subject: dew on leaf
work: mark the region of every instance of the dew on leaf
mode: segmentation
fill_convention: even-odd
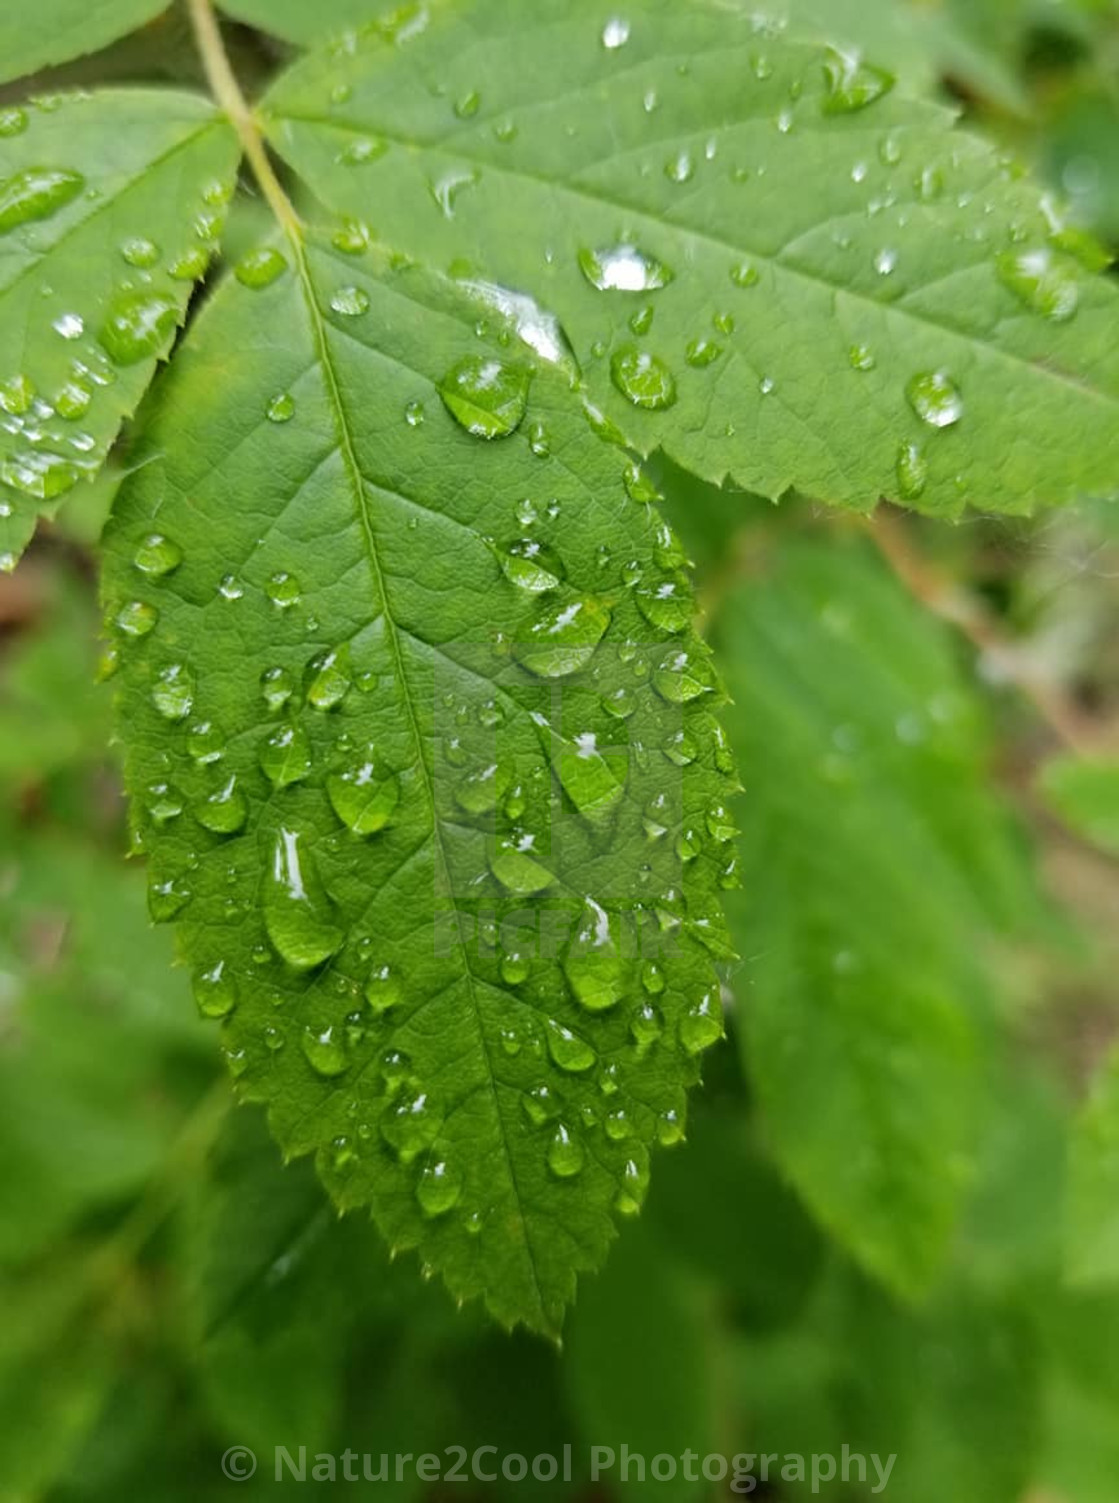
[[[349,648],[344,644],[338,648],[328,649],[315,655],[310,661],[304,675],[304,691],[307,704],[313,708],[322,711],[334,710],[341,704],[352,685],[352,677]]]
[[[606,1115],[603,1125],[607,1137],[616,1142],[623,1141],[633,1136],[635,1130],[633,1122],[625,1108],[620,1107],[613,1110]]]
[[[428,187],[432,200],[446,218],[450,219],[454,218],[456,202],[464,189],[475,186],[480,180],[479,173],[472,169],[452,169],[438,178],[429,180]]]
[[[237,833],[244,827],[248,816],[248,807],[246,799],[238,787],[235,776],[230,776],[222,786],[207,798],[193,806],[193,812],[199,823],[215,834],[230,835]]]
[[[281,827],[274,838],[271,860],[265,872],[263,887],[263,907],[265,927],[270,941],[278,954],[293,969],[304,971],[322,964],[337,952],[346,936],[335,921],[334,909],[322,885],[312,856],[303,846],[303,838],[297,830]]]
[[[704,337],[697,337],[689,341],[686,347],[685,356],[686,362],[694,368],[704,368],[712,364],[723,355],[723,346],[717,342]]]
[[[424,1167],[419,1178],[416,1189],[416,1197],[421,1209],[426,1216],[433,1218],[445,1214],[458,1204],[462,1190],[462,1175],[444,1160],[439,1160]]]
[[[548,1019],[546,1027],[547,1044],[551,1058],[558,1067],[568,1073],[579,1073],[591,1068],[597,1061],[597,1056],[591,1046],[570,1029],[553,1019]]]
[[[1079,287],[1075,275],[1048,247],[1017,252],[1009,251],[1000,256],[996,262],[999,279],[1027,308],[1054,322],[1068,321],[1075,315],[1079,302]]]
[[[175,333],[180,315],[179,306],[173,297],[155,292],[126,290],[117,293],[111,300],[98,336],[101,344],[115,364],[127,366],[156,355]]]
[[[29,411],[35,399],[35,388],[29,377],[24,372],[0,381],[0,409],[13,416],[23,416]]]
[[[708,805],[705,816],[705,821],[709,834],[719,844],[726,844],[738,833],[731,813],[721,801],[715,801]]]
[[[410,1163],[422,1152],[431,1146],[438,1134],[441,1124],[441,1116],[426,1092],[417,1091],[392,1104],[381,1120],[381,1134],[403,1163]]]
[[[275,789],[279,791],[306,778],[311,771],[312,757],[310,745],[304,732],[299,726],[285,725],[269,735],[262,744],[259,755],[260,766]]]
[[[422,402],[416,400],[408,402],[404,410],[406,423],[413,428],[421,426],[425,417],[425,410]]]
[[[602,697],[601,703],[603,710],[616,719],[623,720],[627,719],[633,714],[636,707],[636,700],[630,688],[623,686]]]
[[[491,812],[509,788],[512,777],[511,769],[506,763],[496,760],[463,777],[455,787],[455,801],[470,814],[479,815]]]
[[[265,584],[265,592],[274,605],[281,610],[286,610],[299,603],[302,592],[300,582],[287,571],[276,571]]]
[[[0,481],[24,494],[41,501],[53,500],[71,490],[81,476],[78,468],[64,457],[47,451],[40,450],[17,453],[0,464]]]
[[[522,1109],[526,1117],[531,1124],[538,1127],[553,1119],[558,1115],[559,1107],[554,1093],[548,1085],[542,1083],[530,1089],[522,1098]]]
[[[554,1174],[561,1178],[570,1178],[579,1174],[585,1164],[585,1150],[582,1143],[567,1126],[561,1123],[557,1127],[549,1144],[547,1155],[548,1166]]]
[[[689,827],[680,831],[674,844],[674,849],[677,856],[681,861],[687,863],[697,858],[702,849],[702,842],[698,832],[693,828]]]
[[[674,704],[686,704],[706,693],[712,692],[715,686],[712,670],[706,660],[693,653],[677,651],[664,658],[652,673],[653,688],[668,702]]]
[[[594,733],[581,734],[570,740],[537,721],[553,768],[565,792],[578,812],[594,827],[601,830],[609,827],[624,794],[628,768],[624,755],[608,759],[598,750]]]
[[[525,367],[482,355],[472,355],[462,359],[445,374],[438,387],[443,403],[453,418],[471,435],[488,440],[507,437],[517,429],[525,415],[530,375]]]
[[[146,799],[146,810],[153,823],[164,826],[180,816],[183,808],[182,798],[171,784],[164,782],[157,782],[148,787]]]
[[[635,406],[644,410],[655,411],[665,410],[673,405],[677,398],[676,382],[672,372],[659,357],[632,344],[617,350],[612,357],[610,368],[612,382],[620,393]]]
[[[155,924],[169,921],[175,917],[185,908],[192,898],[192,890],[180,879],[172,878],[160,881],[154,879],[149,882],[147,897],[149,914]]]
[[[227,973],[225,961],[220,961],[213,965],[198,969],[194,974],[192,983],[194,999],[201,1015],[211,1019],[224,1018],[232,1012],[238,1002],[238,991],[233,977]]]
[[[195,685],[193,673],[185,664],[175,663],[164,667],[157,675],[151,691],[151,699],[158,713],[167,720],[176,721],[184,719],[189,715],[194,703]]]
[[[274,247],[262,246],[247,253],[237,262],[234,271],[236,278],[242,285],[254,289],[262,289],[274,283],[287,270],[288,262],[283,253]]]
[[[379,770],[370,748],[367,757],[353,767],[328,776],[326,786],[331,805],[339,819],[355,835],[365,837],[381,831],[391,823],[400,799],[400,784],[396,775]]]
[[[690,153],[685,150],[681,150],[667,159],[664,165],[664,175],[671,182],[678,185],[686,184],[694,176],[695,166],[694,161]]]
[[[158,610],[149,603],[135,600],[122,605],[115,618],[115,624],[119,630],[129,636],[136,638],[145,636],[151,632],[157,624],[159,616]]]
[[[686,731],[681,729],[670,734],[664,743],[662,749],[666,757],[677,766],[682,767],[690,765],[695,761],[699,753],[698,745],[692,736]]]
[[[366,136],[357,138],[349,143],[335,158],[338,164],[352,167],[364,165],[377,160],[388,151],[388,142],[380,138]]]
[[[938,429],[948,427],[958,422],[963,414],[963,402],[959,390],[945,371],[918,373],[911,378],[905,389],[906,397],[915,414],[928,425]]]
[[[502,980],[509,986],[519,986],[527,979],[530,972],[530,967],[528,959],[517,951],[508,951],[502,955],[500,963],[500,972]]]
[[[689,584],[684,576],[674,579],[664,580],[657,584],[637,589],[634,594],[637,606],[645,620],[653,627],[676,635],[686,629],[692,618],[694,607]]]
[[[630,23],[624,18],[616,16],[610,18],[606,23],[601,32],[601,45],[608,50],[616,50],[624,46],[630,37]]]
[[[629,1216],[638,1214],[645,1198],[649,1182],[649,1168],[643,1157],[634,1156],[627,1160],[623,1169],[622,1184],[615,1201],[615,1208],[619,1214]]]
[[[209,721],[199,721],[189,727],[186,738],[186,746],[188,754],[194,762],[203,766],[210,765],[221,760],[225,750],[225,739],[219,728]]]
[[[584,276],[591,286],[600,291],[646,292],[664,288],[674,278],[671,269],[657,258],[630,243],[620,243],[609,247],[581,249],[578,254],[578,263]]]
[[[85,387],[76,381],[70,381],[63,385],[55,395],[53,404],[58,415],[68,421],[74,421],[86,414],[92,402],[92,393]]]
[[[873,263],[875,271],[881,276],[890,276],[895,270],[898,263],[898,253],[893,248],[882,248],[875,255]]]
[[[850,347],[848,354],[849,363],[853,369],[864,372],[874,369],[876,365],[875,357],[869,347],[864,344],[855,344]]]
[[[386,963],[374,968],[370,973],[365,986],[365,998],[374,1015],[381,1016],[400,1003],[402,996],[402,991],[398,977]]]
[[[710,989],[696,1004],[687,1010],[680,1020],[679,1033],[681,1043],[687,1053],[694,1056],[705,1050],[723,1036],[724,1028],[721,1005],[717,993]]]
[[[579,671],[589,663],[610,622],[610,612],[604,604],[589,598],[581,598],[545,608],[528,629],[525,639],[514,645],[514,652],[519,662],[537,676],[548,678],[564,677]]]
[[[756,267],[748,262],[739,262],[732,267],[730,273],[730,279],[739,288],[747,289],[757,285],[760,279],[760,275]]]
[[[664,991],[666,983],[663,969],[656,961],[648,960],[643,963],[641,970],[641,983],[644,990],[650,995],[659,995]]]
[[[262,696],[269,711],[275,714],[280,712],[291,698],[294,691],[294,681],[286,669],[277,666],[263,671],[260,680]]]
[[[599,1012],[612,1008],[627,994],[632,965],[626,955],[625,936],[618,916],[610,914],[592,898],[588,897],[584,911],[563,958],[564,973],[578,1002],[588,1011]]]
[[[368,294],[361,288],[350,285],[336,289],[330,299],[330,307],[335,313],[345,317],[357,317],[367,312],[370,305]]]
[[[282,392],[274,395],[269,401],[266,407],[266,415],[269,421],[278,424],[286,423],[294,417],[296,409],[294,397],[288,392]]]
[[[547,545],[532,539],[517,539],[498,553],[498,560],[505,576],[510,582],[529,593],[543,593],[557,588],[562,582],[566,572],[558,556]]]
[[[309,1024],[302,1032],[301,1043],[304,1055],[313,1070],[322,1077],[330,1079],[340,1076],[349,1068],[350,1060],[346,1047],[340,1036],[340,1030],[331,1025],[321,1029]]]
[[[0,137],[11,137],[22,133],[27,127],[28,119],[25,111],[17,106],[0,107]]]
[[[500,839],[494,844],[490,858],[490,867],[495,877],[509,892],[522,896],[529,896],[544,890],[555,882],[555,876],[538,861],[533,853],[534,837],[530,835],[515,834]]]
[[[907,500],[916,500],[922,495],[926,487],[928,474],[928,464],[920,446],[912,442],[903,442],[899,445],[895,466],[898,489],[901,498]]]
[[[81,191],[86,180],[76,171],[29,166],[0,183],[0,235],[8,233],[26,223],[47,219],[73,200]]]
[[[332,234],[331,241],[333,247],[344,254],[357,255],[362,253],[370,246],[371,232],[369,226],[362,221],[346,218]]]
[[[209,262],[209,253],[204,247],[196,247],[175,257],[168,266],[168,274],[173,280],[190,281],[198,279],[205,273]]]
[[[826,90],[823,99],[823,109],[826,114],[852,113],[864,109],[889,93],[896,81],[893,75],[887,71],[863,61],[858,52],[833,48],[828,51],[824,66]]]
[[[159,247],[150,239],[140,236],[126,238],[120,245],[120,254],[127,264],[137,268],[144,269],[154,266],[160,258]]]

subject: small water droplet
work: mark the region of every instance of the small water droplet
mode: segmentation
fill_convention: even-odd
[[[529,593],[543,593],[556,589],[562,583],[566,572],[558,556],[547,545],[528,538],[515,540],[505,549],[498,552],[498,560],[505,576],[510,582]]]
[[[313,708],[324,712],[336,709],[342,702],[352,686],[352,673],[348,646],[344,644],[340,647],[325,650],[315,655],[308,664],[304,676],[304,691],[307,704]]]
[[[349,1068],[350,1060],[339,1030],[332,1025],[320,1029],[309,1024],[302,1032],[301,1043],[305,1058],[317,1074],[325,1078],[336,1078]]]
[[[636,708],[636,699],[633,693],[628,687],[622,686],[606,695],[601,699],[602,709],[615,718],[621,720],[628,719],[634,712]]]
[[[371,971],[365,986],[365,996],[368,1004],[376,1016],[381,1016],[398,1005],[402,997],[402,990],[397,976],[388,965],[384,964],[376,967]]]
[[[723,1036],[724,1027],[721,1007],[717,993],[711,989],[691,1008],[681,1018],[679,1026],[680,1041],[687,1053],[694,1056],[706,1049]]]
[[[548,1166],[554,1174],[561,1178],[570,1178],[579,1174],[585,1163],[585,1151],[582,1143],[567,1126],[561,1123],[557,1126],[548,1148],[547,1157]]]
[[[863,61],[858,52],[831,48],[828,52],[824,66],[826,87],[822,107],[825,114],[852,113],[863,109],[885,96],[894,87],[895,79],[891,73]]]
[[[345,219],[333,233],[331,239],[332,246],[344,254],[359,255],[369,248],[371,237],[370,227],[362,221],[354,219]]]
[[[717,342],[704,337],[697,337],[688,342],[685,353],[685,358],[688,364],[694,368],[704,368],[710,365],[720,358],[723,353],[723,346]]]
[[[876,365],[876,360],[869,346],[862,344],[855,344],[850,347],[848,354],[849,363],[853,369],[864,372],[874,369]]]
[[[338,164],[351,167],[365,165],[377,160],[389,150],[389,143],[383,139],[372,137],[359,137],[349,143],[335,158]]]
[[[928,425],[939,429],[953,425],[959,421],[963,413],[963,402],[959,390],[945,371],[919,373],[910,379],[905,389],[906,397],[915,414]]]
[[[682,576],[639,588],[635,592],[635,599],[641,614],[649,624],[655,628],[675,634],[683,632],[691,622],[694,605],[688,580]]]
[[[586,907],[564,956],[563,969],[576,999],[587,1011],[600,1012],[613,1007],[625,996],[630,985],[631,965],[627,957],[626,937],[619,916],[610,914],[592,898],[588,897]]]
[[[555,882],[555,876],[537,860],[533,854],[534,836],[515,833],[496,840],[491,853],[490,866],[493,874],[508,891],[521,896],[529,896],[544,890]]]
[[[928,475],[928,466],[927,461],[919,445],[912,442],[904,442],[899,445],[896,461],[896,475],[899,494],[904,500],[916,500],[922,495],[926,487]]]
[[[146,269],[156,265],[160,257],[159,247],[151,240],[143,236],[125,238],[120,247],[120,255],[131,266],[142,269]]]
[[[148,603],[134,600],[122,605],[115,618],[115,625],[125,634],[135,638],[144,637],[153,630],[159,619],[158,609]]]
[[[627,1160],[623,1168],[622,1185],[615,1201],[615,1208],[620,1215],[632,1216],[639,1213],[647,1192],[649,1181],[649,1169],[644,1153],[636,1154]]]
[[[187,718],[193,706],[195,691],[194,675],[185,664],[176,663],[167,666],[158,672],[151,691],[151,699],[156,709],[165,719],[176,721]]]
[[[288,392],[282,392],[274,395],[269,401],[266,408],[266,415],[269,421],[278,424],[286,423],[294,417],[296,409],[295,398]]]
[[[216,834],[231,835],[239,832],[245,825],[248,815],[247,801],[237,786],[236,778],[231,775],[221,787],[207,798],[194,806],[192,811],[199,822],[207,829]]]
[[[225,739],[218,727],[209,721],[199,721],[192,725],[187,731],[186,744],[188,755],[200,766],[210,765],[222,760],[225,748]]]
[[[424,1166],[417,1184],[416,1196],[421,1209],[426,1216],[434,1218],[445,1214],[458,1204],[462,1190],[462,1175],[443,1159]]]
[[[80,172],[31,166],[0,182],[0,235],[8,233],[25,223],[47,219],[73,200],[83,189],[85,181]]]
[[[457,785],[455,791],[456,802],[469,813],[476,815],[488,813],[495,808],[508,789],[512,779],[512,769],[502,761],[496,760],[465,776]]]
[[[456,101],[454,107],[454,114],[461,119],[468,119],[477,114],[481,104],[481,96],[479,91],[471,90]]]
[[[510,986],[519,986],[527,979],[530,973],[530,964],[527,957],[516,951],[508,951],[502,955],[500,966],[500,973],[503,981]]]
[[[715,686],[712,670],[706,659],[693,652],[677,651],[664,658],[653,672],[652,677],[653,686],[665,701],[675,704],[688,703],[706,693],[712,692]]]
[[[410,427],[419,427],[424,422],[425,410],[422,402],[416,400],[408,402],[405,408],[405,420]]]
[[[0,464],[0,481],[29,496],[41,501],[53,500],[71,490],[81,476],[78,468],[63,456],[42,450],[17,453]]]
[[[192,891],[181,879],[172,878],[161,881],[154,879],[150,881],[147,894],[149,913],[154,923],[166,922],[177,916],[192,899]]]
[[[400,799],[399,778],[379,767],[371,746],[361,761],[343,771],[328,776],[326,785],[329,799],[338,818],[355,836],[366,837],[381,831],[391,823]]]
[[[664,410],[672,406],[677,398],[675,377],[659,357],[632,345],[619,348],[611,358],[611,378],[618,391],[634,405],[644,410],[655,411]]]
[[[196,971],[193,978],[193,994],[200,1013],[206,1018],[217,1019],[227,1017],[237,1005],[238,993],[235,980],[228,974],[224,960],[213,965]]]
[[[351,317],[359,316],[367,312],[370,305],[369,295],[362,288],[351,286],[346,286],[336,289],[330,299],[330,308],[340,316]]]
[[[306,778],[311,771],[312,757],[310,745],[306,736],[300,727],[286,724],[269,735],[262,744],[259,755],[260,766],[275,789],[281,790]]]
[[[422,1152],[431,1146],[438,1134],[443,1119],[426,1092],[420,1091],[415,1092],[394,1103],[381,1119],[381,1133],[385,1140],[396,1152],[403,1163],[410,1163]]]
[[[263,906],[265,926],[272,945],[283,960],[294,969],[302,971],[316,967],[332,957],[342,945],[344,934],[334,921],[333,907],[321,883],[313,858],[303,846],[299,831],[281,827],[275,837],[270,864],[266,870],[263,891]]]
[[[1036,249],[1003,253],[996,262],[999,279],[1027,308],[1055,322],[1066,322],[1075,315],[1079,304],[1079,283],[1070,266],[1047,248]]]
[[[546,1027],[548,1048],[552,1059],[559,1068],[569,1073],[579,1073],[591,1068],[597,1061],[597,1055],[591,1046],[570,1029],[553,1019],[548,1019]]]
[[[266,581],[265,592],[274,605],[281,610],[286,610],[299,603],[301,596],[301,585],[297,578],[286,571],[277,571]]]
[[[0,109],[0,137],[10,137],[20,134],[27,128],[28,120],[26,112],[18,106],[7,106]]]
[[[474,355],[463,358],[448,371],[439,384],[439,393],[448,411],[465,430],[474,436],[489,440],[510,436],[517,428],[525,416],[530,377],[526,368],[483,355]]]
[[[260,681],[262,696],[269,711],[274,714],[278,714],[290,700],[294,691],[294,682],[287,670],[281,667],[273,667],[262,672]]]
[[[681,150],[667,159],[664,166],[664,174],[670,182],[679,185],[687,184],[694,175],[695,169],[694,161],[689,151]]]
[[[601,45],[608,50],[616,50],[624,46],[629,39],[630,33],[630,23],[624,18],[615,16],[610,18],[606,23],[601,33]]]

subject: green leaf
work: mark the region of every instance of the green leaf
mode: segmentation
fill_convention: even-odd
[[[732,906],[732,930],[745,962],[737,983],[743,1048],[776,1155],[810,1208],[870,1271],[905,1295],[926,1288],[941,1266],[968,1176],[979,1087],[977,1036],[989,987],[978,956],[997,918],[1009,922],[1034,912],[1004,813],[984,783],[985,736],[943,634],[863,546],[788,542],[769,559],[766,576],[743,584],[724,603],[716,628],[735,707],[727,719],[746,788],[740,807],[743,898]]]
[[[373,30],[377,24],[376,17],[382,15],[391,18],[411,9],[396,0],[326,0],[310,6],[304,0],[219,0],[221,10],[230,16],[300,46],[314,45],[325,38],[339,37],[359,29]]]
[[[51,510],[81,479],[97,474],[124,418],[133,411],[182,322],[194,281],[205,271],[233,184],[238,154],[234,133],[205,100],[174,92],[135,89],[67,96],[9,112],[13,131],[0,138],[0,522],[0,567],[10,569],[30,536],[38,513]]]
[[[84,0],[36,0],[35,4],[12,4],[0,18],[0,81],[19,77],[96,50],[140,27],[167,8],[167,0]]]
[[[1112,855],[1119,855],[1119,759],[1104,756],[1083,758],[1069,755],[1050,759],[1040,774],[1041,791],[1054,809],[1077,833]]]
[[[652,509],[627,497],[618,452],[593,434],[566,379],[512,343],[484,346],[456,290],[379,253],[345,254],[314,236],[255,260],[270,276],[227,281],[198,319],[154,401],[106,540],[108,621],[151,623],[141,637],[119,629],[121,721],[138,838],[151,850],[152,916],[176,919],[203,1013],[225,1016],[225,1050],[245,1095],[265,1102],[285,1153],[311,1153],[340,1207],[367,1204],[392,1247],[415,1247],[460,1298],[481,1294],[500,1320],[555,1331],[579,1271],[603,1260],[617,1211],[638,1209],[653,1144],[677,1133],[699,1053],[722,1029],[712,957],[729,954],[716,895],[729,850],[718,813],[728,756],[710,711],[722,698],[707,652],[691,631],[681,549]],[[621,800],[603,799],[603,765],[625,786]]]
[[[1119,1051],[1113,1051],[1100,1073],[1074,1132],[1070,1154],[1068,1210],[1066,1232],[1066,1265],[1070,1279],[1085,1286],[1119,1284]]]
[[[610,21],[588,0],[545,0],[528,11],[478,0],[437,13],[420,33],[359,38],[351,52],[323,52],[295,65],[265,99],[271,141],[338,213],[373,223],[395,245],[491,285],[495,303],[514,289],[558,317],[596,401],[645,453],[659,447],[693,472],[777,498],[790,486],[827,501],[868,508],[881,496],[952,515],[968,504],[1016,512],[1119,486],[1119,350],[1113,337],[1119,292],[1079,263],[1053,207],[983,142],[955,130],[943,108],[906,100],[884,72],[709,5],[639,0]]]

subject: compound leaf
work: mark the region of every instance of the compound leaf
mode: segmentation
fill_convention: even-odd
[[[741,1000],[741,1042],[777,1157],[808,1205],[868,1270],[906,1296],[927,1287],[941,1265],[972,1159],[987,978],[977,956],[992,928],[1032,916],[1029,888],[1001,809],[984,784],[985,737],[941,632],[862,547],[791,542],[771,558],[768,577],[744,584],[727,599],[716,628],[735,705],[727,719],[743,773],[742,898],[732,906],[732,933],[745,961],[735,989]]]
[[[0,18],[0,81],[19,77],[98,49],[136,29],[166,9],[169,0],[73,0],[39,0],[33,5],[11,4]]]
[[[545,0],[528,10],[477,0],[390,33],[382,26],[297,63],[265,99],[271,140],[337,212],[374,224],[392,243],[489,285],[495,306],[527,293],[559,319],[597,403],[646,453],[658,446],[693,472],[776,498],[790,486],[831,502],[866,508],[882,495],[943,514],[968,504],[1016,512],[1119,485],[1119,350],[1113,337],[1119,293],[1077,258],[1096,254],[1060,227],[1054,207],[984,142],[955,130],[948,111],[904,98],[884,71],[711,4],[639,0],[616,14],[596,0]]]
[[[234,182],[238,150],[233,132],[206,100],[170,91],[131,89],[68,96],[4,113],[11,132],[0,138],[0,492],[0,567],[11,568],[34,528],[37,514],[50,509],[84,477],[97,474],[124,418],[133,411],[182,322],[194,281],[204,273]]]
[[[225,1050],[245,1096],[264,1101],[284,1152],[311,1153],[339,1207],[368,1205],[392,1247],[416,1247],[459,1298],[481,1294],[501,1321],[557,1330],[576,1272],[602,1261],[617,1212],[635,1212],[644,1194],[651,1146],[677,1140],[698,1054],[723,1031],[712,957],[729,953],[716,898],[731,833],[721,802],[729,760],[711,710],[722,698],[707,653],[692,631],[680,545],[651,508],[627,495],[619,452],[594,435],[564,374],[532,365],[517,343],[482,345],[458,290],[378,251],[347,255],[322,238],[262,249],[249,287],[231,278],[205,308],[160,387],[107,537],[106,605],[120,646],[120,706],[137,836],[151,851],[151,912],[176,919],[203,1013],[224,1017]]]

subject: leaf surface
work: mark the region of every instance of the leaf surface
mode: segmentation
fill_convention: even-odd
[[[617,14],[593,0],[546,0],[529,11],[481,0],[435,11],[425,29],[372,33],[297,63],[265,101],[273,143],[337,212],[371,223],[394,244],[467,277],[530,296],[559,318],[596,400],[646,453],[657,447],[704,478],[733,480],[774,499],[791,486],[831,502],[868,508],[880,495],[952,515],[966,504],[1016,512],[1119,485],[1119,352],[1113,337],[1119,293],[1080,264],[1051,204],[983,142],[957,131],[945,109],[906,99],[883,72],[713,5],[640,0]]]
[[[1109,854],[1119,856],[1119,758],[1103,756],[1083,757],[1068,755],[1051,759],[1042,770],[1040,777],[1041,790],[1053,808],[1074,830]]]
[[[988,989],[978,947],[994,926],[1032,916],[1028,883],[998,804],[984,786],[984,734],[940,633],[868,552],[833,541],[829,545],[790,542],[769,561],[768,577],[744,584],[728,598],[716,627],[734,702],[728,721],[746,788],[740,815],[743,894],[732,902],[732,931],[744,962],[736,983],[743,1049],[776,1155],[809,1207],[870,1271],[905,1295],[927,1287],[941,1264],[969,1171],[979,1089],[980,1046]]]
[[[127,34],[158,15],[167,8],[168,0],[39,0],[34,4],[10,4],[0,18],[0,80],[13,79],[94,51]]]
[[[239,152],[232,131],[204,99],[170,91],[131,89],[70,96],[10,112],[16,127],[0,139],[0,565],[10,569],[31,535],[38,513],[51,510],[83,477],[96,475],[124,417],[133,411],[182,322],[194,282],[206,269],[233,185]]]
[[[712,956],[728,954],[717,898],[731,834],[720,801],[729,761],[711,710],[722,698],[706,651],[693,635],[680,547],[652,510],[626,494],[618,451],[594,435],[565,377],[533,366],[521,344],[483,345],[456,290],[372,251],[354,257],[315,237],[265,254],[255,288],[230,279],[202,313],[160,389],[108,535],[107,617],[151,624],[143,636],[120,632],[120,703],[138,836],[151,851],[152,915],[176,919],[203,1012],[225,1015],[225,1051],[246,1095],[264,1101],[285,1152],[312,1153],[339,1206],[368,1205],[392,1247],[414,1246],[460,1298],[481,1293],[499,1319],[555,1331],[579,1271],[602,1261],[617,1211],[635,1211],[645,1191],[650,1146],[677,1139],[699,1051],[723,1031]]]
[[[1085,1286],[1114,1286],[1119,1284],[1119,1051],[1113,1050],[1104,1064],[1083,1109],[1073,1137],[1070,1158],[1066,1264],[1071,1280]]]

